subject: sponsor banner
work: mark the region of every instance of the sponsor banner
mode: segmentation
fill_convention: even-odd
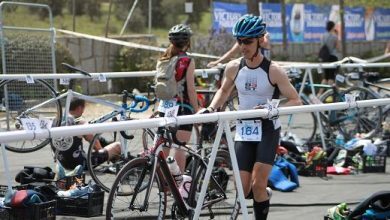
[[[345,7],[345,13],[344,15],[346,40],[358,41],[365,40],[366,40],[365,27],[365,9],[362,7],[352,7],[354,8],[349,7]]]
[[[286,7],[286,19],[287,37],[289,42],[303,42],[304,38],[304,26],[305,28],[304,21],[305,21],[304,4],[287,4]]]
[[[246,4],[222,3],[224,2],[213,2],[213,29],[214,33],[231,33],[232,28],[236,22],[237,22],[240,17],[247,13],[247,8]]]
[[[329,19],[330,6],[319,6],[311,4],[306,4],[304,7],[304,28],[303,41],[306,42],[320,42],[322,36],[326,30],[326,23]]]
[[[269,37],[271,42],[282,42],[283,40],[282,24],[281,9],[281,5],[277,3],[259,3],[259,10],[260,14],[266,23],[267,27],[267,32],[269,33]]]
[[[374,12],[373,11],[373,16],[367,16],[367,13],[366,16],[366,36],[371,37],[372,37],[376,40],[390,40],[390,8],[376,8]]]

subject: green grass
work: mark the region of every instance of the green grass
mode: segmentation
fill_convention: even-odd
[[[4,11],[3,17],[4,21],[4,25],[20,27],[49,28],[49,19],[40,19],[37,13],[33,13],[23,7],[18,7],[16,11],[10,12]],[[82,33],[99,36],[104,36],[106,31],[106,24],[108,16],[108,11],[109,7],[108,3],[103,3],[101,7],[102,16],[94,21],[91,21],[88,15],[76,16],[75,19],[75,31]],[[56,29],[60,29],[73,30],[73,17],[65,7],[62,15],[53,17],[53,24]],[[211,26],[211,13],[207,12],[202,14],[202,19],[199,25],[191,25],[195,35],[207,34],[208,30]],[[119,34],[125,21],[119,20],[112,13],[109,24],[108,36],[115,36]],[[168,32],[167,28],[158,28],[152,27],[151,34],[156,36],[158,45],[168,45],[167,32]],[[123,34],[149,34],[147,26],[141,33],[137,33],[127,31]],[[185,20],[184,14],[182,19],[178,20]]]

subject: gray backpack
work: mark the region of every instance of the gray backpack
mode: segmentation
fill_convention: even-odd
[[[185,76],[181,81],[176,81],[175,77],[176,73],[176,66],[178,61],[180,57],[179,56],[175,56],[168,60],[158,61],[156,67],[157,72],[155,78],[155,93],[157,98],[163,100],[168,100],[173,98],[177,96],[177,95],[182,98],[184,89]]]

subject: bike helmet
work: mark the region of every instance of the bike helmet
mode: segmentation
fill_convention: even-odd
[[[232,30],[233,34],[234,37],[239,38],[239,37],[254,38],[259,37],[266,34],[266,25],[261,16],[245,15],[244,14],[234,26]]]
[[[192,34],[192,30],[188,26],[183,24],[179,24],[172,27],[169,31],[169,39],[171,43],[177,46],[183,46],[188,43]]]

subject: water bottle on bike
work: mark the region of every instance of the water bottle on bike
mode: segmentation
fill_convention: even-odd
[[[167,163],[170,171],[175,181],[176,181],[176,185],[179,187],[183,181],[183,176],[177,163],[175,159],[171,156],[170,155],[167,159]]]
[[[180,185],[179,191],[183,199],[184,197],[184,199],[188,198],[189,193],[191,186],[192,181],[192,177],[188,175],[183,175],[183,181],[181,187]]]

